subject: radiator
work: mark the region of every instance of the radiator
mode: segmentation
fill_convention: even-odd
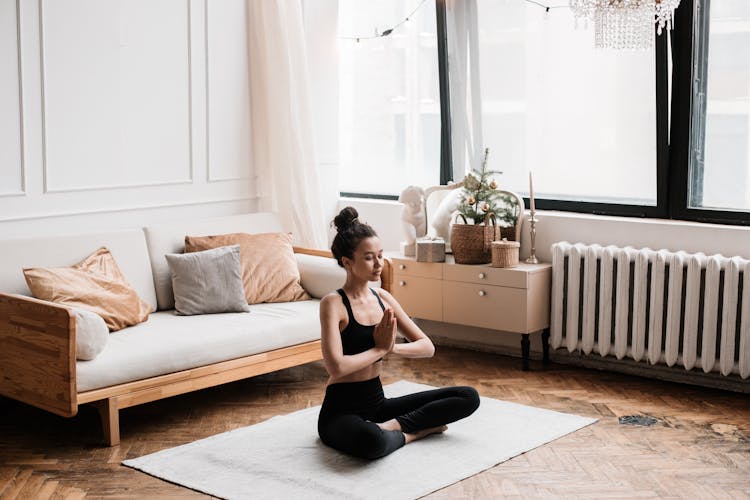
[[[553,267],[550,342],[554,350],[565,346],[569,352],[626,358],[645,363],[682,367],[686,370],[701,369],[705,372],[719,372],[723,375],[737,374],[743,379],[750,377],[750,261],[739,257],[707,256],[703,254],[623,247],[577,244],[559,242],[552,245]]]

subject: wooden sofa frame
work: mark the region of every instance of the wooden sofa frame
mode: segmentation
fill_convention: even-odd
[[[69,308],[23,295],[0,294],[0,394],[65,417],[72,417],[77,414],[79,405],[90,404],[97,408],[101,418],[104,442],[111,447],[120,443],[119,410],[145,403],[303,364],[322,359],[319,340],[163,375],[78,393],[76,386],[76,327],[75,316]],[[386,259],[381,277],[383,289],[391,290],[392,270],[390,262]],[[294,247],[294,252],[332,258],[331,252]]]

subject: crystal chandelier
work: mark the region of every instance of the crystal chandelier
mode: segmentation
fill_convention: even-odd
[[[595,44],[597,48],[630,49],[646,49],[652,47],[654,39],[653,26],[657,24],[657,31],[660,35],[664,28],[671,29],[675,10],[678,6],[681,0],[570,0],[570,6],[577,23],[581,17],[586,22],[593,21],[595,29]]]

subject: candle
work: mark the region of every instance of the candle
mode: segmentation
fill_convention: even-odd
[[[530,187],[529,192],[530,206],[530,210],[533,214],[535,211],[534,195],[533,188],[533,183],[532,174],[533,173],[529,172],[529,185]]]

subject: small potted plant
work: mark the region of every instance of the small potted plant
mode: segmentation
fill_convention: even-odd
[[[473,169],[464,178],[462,191],[457,210],[456,222],[451,229],[451,245],[456,263],[463,264],[482,264],[491,262],[491,242],[501,238],[501,230],[498,224],[498,212],[502,213],[502,219],[506,220],[506,201],[498,188],[497,182],[491,177],[503,172],[486,169],[489,151],[487,147],[480,170]],[[464,223],[459,223],[457,219],[462,219]]]

